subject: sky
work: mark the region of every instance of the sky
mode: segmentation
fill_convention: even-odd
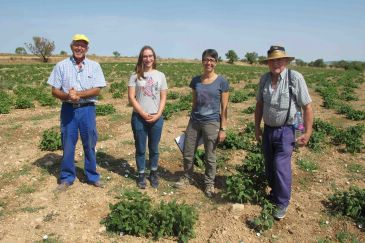
[[[281,45],[285,47],[287,54],[307,62],[321,58],[326,61],[345,60],[356,60],[365,61],[365,0],[333,0],[329,1],[311,0],[190,0],[91,0],[87,1],[53,0],[0,0],[0,53],[14,53],[17,47],[25,47],[24,42],[32,42],[32,36],[41,36],[55,42],[55,55],[63,50],[71,54],[69,45],[74,34],[79,33],[87,35],[90,40],[89,54],[112,56],[113,51],[117,51],[123,56],[136,56],[144,45],[151,45],[155,50],[157,55],[163,58],[200,58],[203,51],[209,48],[216,49],[223,60],[228,50],[234,50],[241,59],[248,52],[254,52],[264,56],[271,45]]]

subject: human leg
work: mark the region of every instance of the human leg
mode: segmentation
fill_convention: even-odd
[[[63,149],[63,157],[61,163],[61,170],[59,179],[61,184],[64,183],[71,185],[74,181],[76,177],[75,165],[74,164],[75,148],[78,138],[78,130],[77,123],[72,105],[67,104],[63,104],[61,109],[61,113],[60,117],[61,121],[61,137]]]
[[[84,106],[86,107],[79,108],[75,110],[76,115],[78,119],[80,135],[82,142],[85,158],[84,172],[88,183],[94,184],[99,182],[100,178],[99,174],[96,170],[96,154],[95,149],[97,141],[96,116],[95,106]]]
[[[150,173],[150,177],[149,175],[150,182],[152,187],[157,188],[159,183],[158,179],[157,168],[158,170],[159,151],[158,149],[162,131],[164,121],[162,116],[154,124],[150,124],[148,131],[148,143],[149,151]]]

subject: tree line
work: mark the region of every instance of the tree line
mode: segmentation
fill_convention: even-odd
[[[40,57],[43,62],[48,62],[49,57],[51,56],[55,48],[55,42],[42,37],[35,36],[33,39],[33,43],[24,43],[25,47],[18,47],[14,50],[16,54],[24,55],[28,54],[26,49],[32,54]],[[357,61],[344,61],[346,60],[337,61],[326,64],[323,59],[319,59],[307,63],[301,59],[295,59],[294,64],[298,66],[321,67],[329,67],[342,68],[346,70],[352,70],[365,71],[365,62]],[[233,50],[229,50],[225,54],[228,64],[233,64],[238,61],[245,62],[249,64],[255,64],[259,63],[267,57],[263,56],[259,56],[257,52],[245,52],[244,58],[240,59],[236,52]],[[115,58],[121,57],[120,52],[116,51],[111,52]],[[59,55],[67,55],[67,52],[62,50]],[[222,62],[223,60],[220,56],[218,61]]]

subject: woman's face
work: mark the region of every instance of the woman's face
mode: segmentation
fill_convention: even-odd
[[[268,60],[268,64],[269,68],[272,73],[277,75],[281,73],[286,67],[288,63],[288,62],[287,58],[280,58],[276,59]]]
[[[206,56],[202,61],[202,66],[203,64],[204,71],[209,72],[213,71],[215,68],[216,64],[217,64],[215,59],[214,58],[210,56]]]
[[[144,67],[149,69],[152,68],[153,68],[154,60],[155,62],[154,56],[152,50],[148,49],[147,49],[143,51],[143,63]]]

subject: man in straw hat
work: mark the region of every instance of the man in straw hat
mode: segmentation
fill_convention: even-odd
[[[76,177],[76,172],[74,162],[75,149],[79,131],[82,142],[85,158],[84,172],[88,183],[97,187],[102,187],[100,180],[100,176],[96,170],[96,158],[95,147],[97,142],[96,115],[95,103],[102,87],[106,87],[106,82],[101,68],[99,64],[86,58],[86,54],[88,50],[89,40],[84,34],[75,34],[70,45],[73,55],[56,64],[49,78],[47,83],[52,86],[52,95],[61,100],[62,104],[60,119],[61,119],[61,131],[63,151],[63,155],[59,180],[59,184],[55,191],[63,191],[73,184]]]
[[[286,67],[294,58],[287,55],[284,48],[280,46],[271,46],[267,53],[267,58],[261,62],[267,64],[270,70],[261,77],[256,98],[255,123],[255,135],[258,142],[262,140],[265,163],[265,169],[268,183],[271,188],[270,197],[272,201],[277,207],[274,217],[278,219],[284,218],[289,204],[291,193],[292,176],[291,171],[291,158],[295,142],[299,145],[303,145],[307,144],[312,133],[313,115],[311,100],[306,83],[302,75],[298,71],[290,70]],[[294,121],[294,115],[303,109],[305,132],[295,141],[293,125]],[[262,134],[261,123],[262,118],[264,121],[264,131]]]

